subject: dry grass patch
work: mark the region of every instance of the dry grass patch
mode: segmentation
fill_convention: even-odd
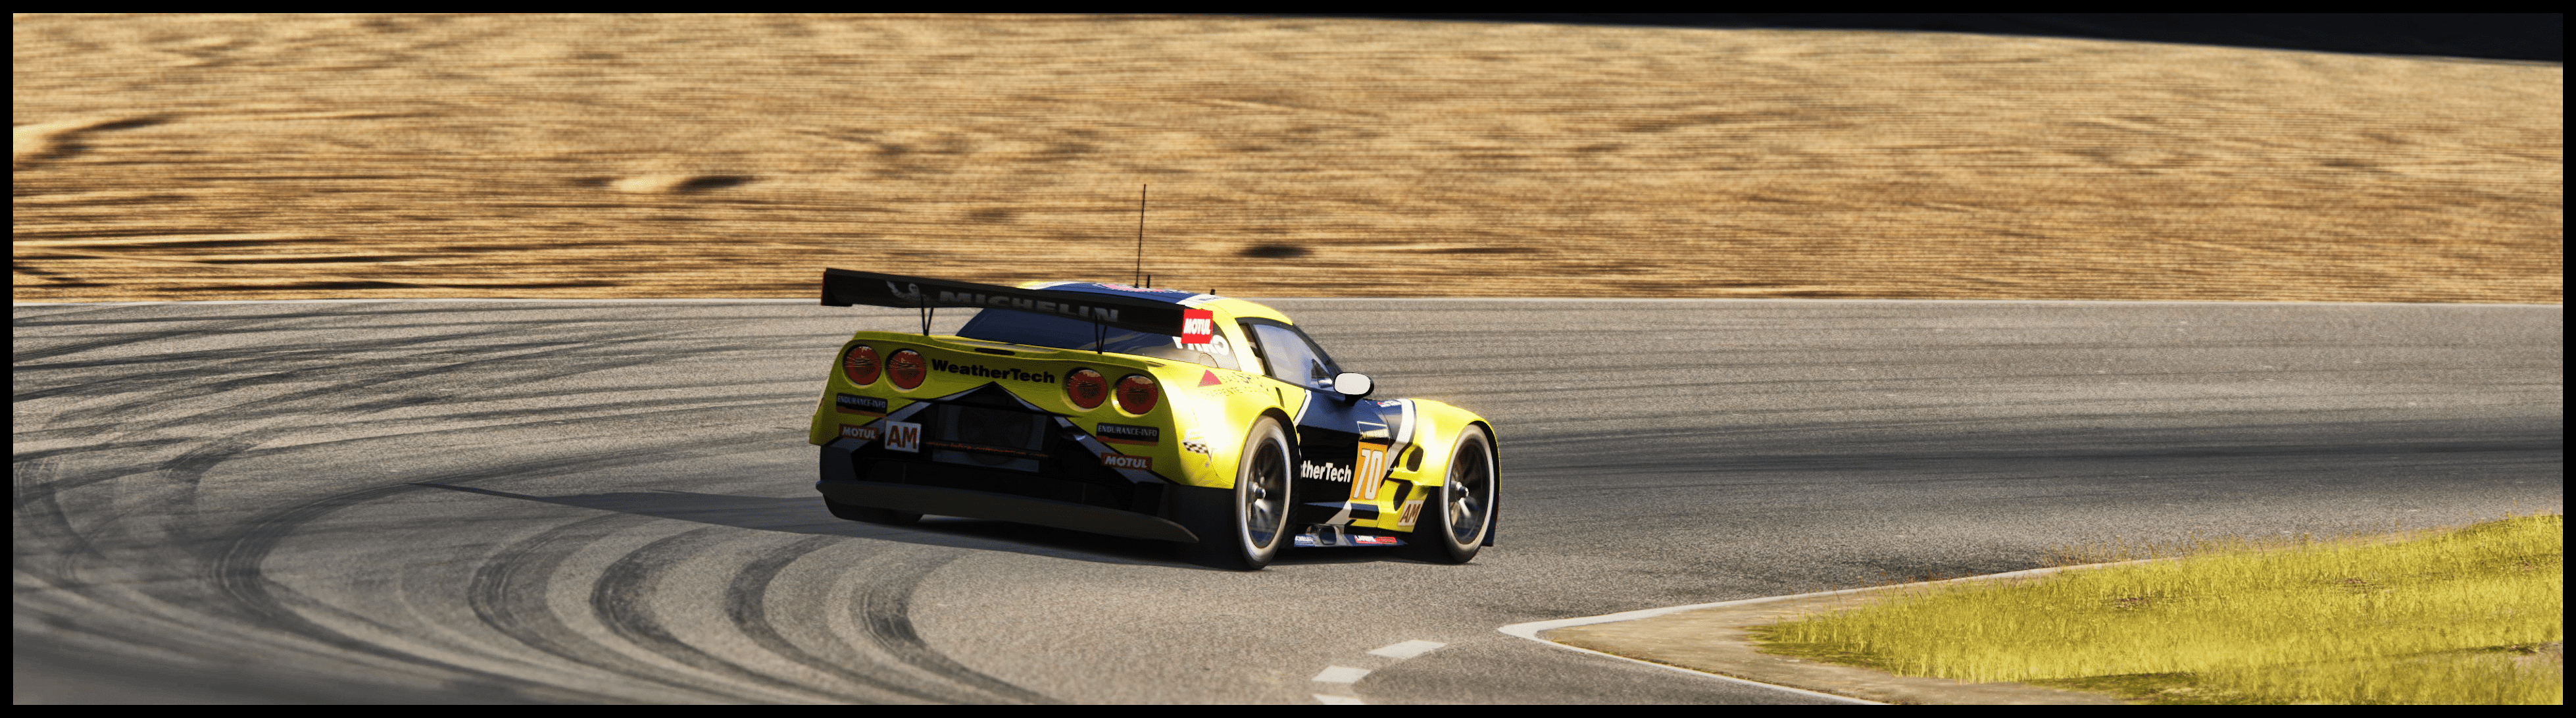
[[[1760,629],[1767,651],[1970,682],[2016,681],[2108,692],[2139,700],[2191,703],[2559,703],[2563,696],[2563,516],[2520,517],[2391,542],[2314,542],[2287,548],[2235,541],[2210,543],[2186,558],[2055,574],[2040,579],[1930,587],[1868,606]]]
[[[14,298],[19,301],[407,296],[807,297],[823,265],[1001,282],[1128,276],[1137,185],[1154,184],[1148,269],[1169,284],[1249,296],[1647,296],[2560,302],[2563,66],[1942,33],[1666,29],[1289,18],[1079,16],[24,16],[13,20]],[[309,236],[264,247],[140,246],[122,240],[258,232]]]

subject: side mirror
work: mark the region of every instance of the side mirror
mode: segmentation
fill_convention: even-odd
[[[1333,376],[1333,386],[1335,391],[1348,397],[1357,398],[1366,396],[1373,391],[1373,380],[1364,374],[1345,372]]]

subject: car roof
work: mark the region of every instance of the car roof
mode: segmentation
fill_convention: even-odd
[[[1059,281],[1039,281],[1020,284],[1018,288],[1049,291],[1105,295],[1152,301],[1163,301],[1190,307],[1217,310],[1238,318],[1266,318],[1294,324],[1285,314],[1261,304],[1245,300],[1172,289],[1146,288],[1114,283]]]

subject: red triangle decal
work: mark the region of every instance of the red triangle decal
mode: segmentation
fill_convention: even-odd
[[[1209,386],[1221,384],[1221,380],[1211,371],[1204,372],[1203,376],[1197,386]]]

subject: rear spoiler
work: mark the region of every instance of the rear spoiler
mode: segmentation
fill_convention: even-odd
[[[1133,331],[1178,335],[1182,333],[1185,307],[1172,303],[1084,293],[1060,292],[827,268],[822,281],[821,304],[828,307],[860,305],[920,309],[924,312],[924,334],[928,334],[928,313],[935,308],[1001,308],[1070,318]]]

